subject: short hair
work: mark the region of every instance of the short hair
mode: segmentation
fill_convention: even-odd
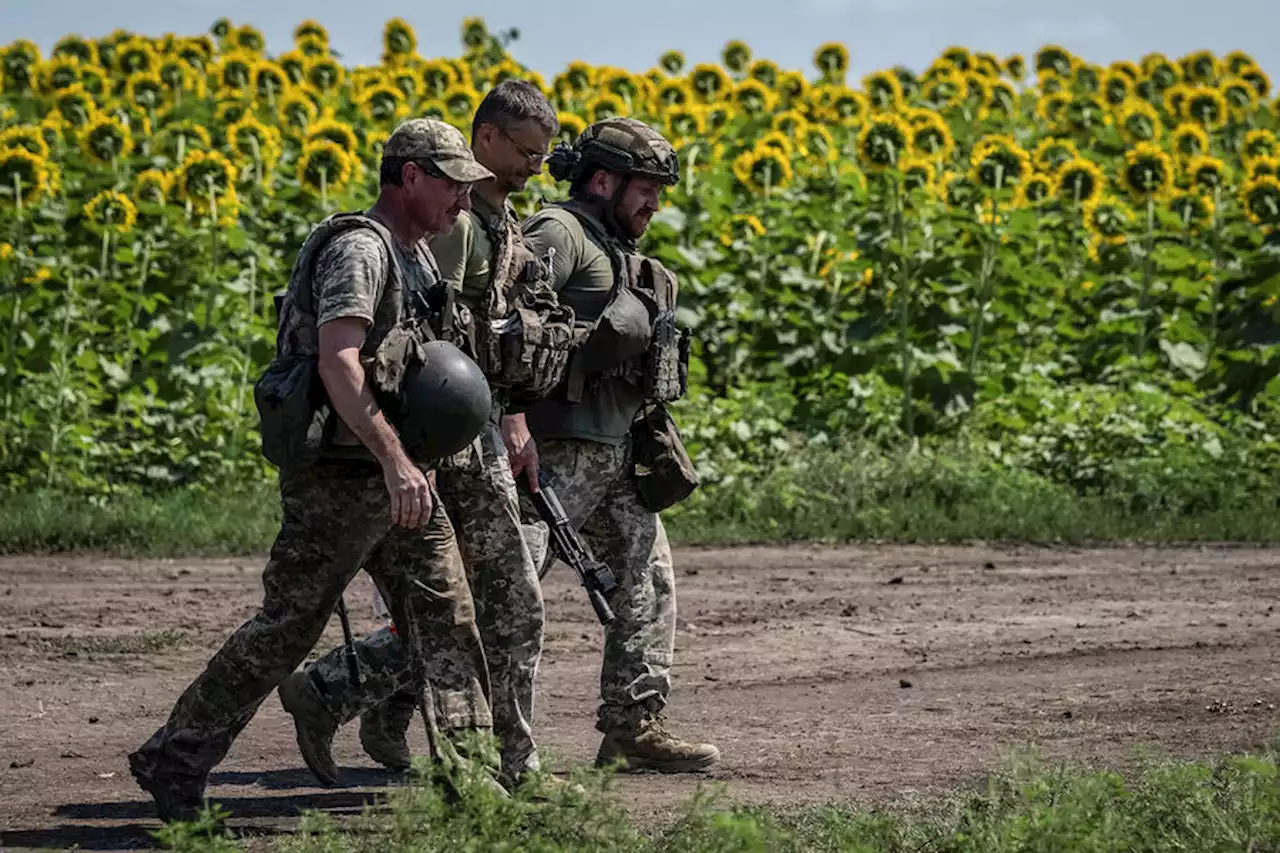
[[[487,93],[477,108],[472,125],[472,139],[481,124],[490,124],[506,131],[513,124],[532,121],[551,136],[559,132],[559,123],[555,111],[539,87],[529,81],[513,78],[501,82]]]

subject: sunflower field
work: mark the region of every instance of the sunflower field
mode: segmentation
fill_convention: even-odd
[[[324,26],[304,20],[287,52],[271,52],[257,29],[219,19],[205,35],[63,37],[48,56],[21,38],[0,49],[0,489],[48,486],[79,492],[238,482],[271,474],[259,455],[252,384],[274,352],[275,304],[308,227],[329,211],[366,206],[376,195],[380,143],[407,116],[437,115],[469,133],[472,112],[490,86],[514,76],[538,82],[558,111],[564,139],[605,115],[635,115],[664,131],[680,150],[682,175],[644,243],[681,276],[681,317],[695,334],[691,396],[678,406],[681,425],[709,484],[732,481],[807,446],[855,438],[898,448],[961,440],[997,464],[1018,466],[1083,489],[1099,487],[1107,460],[1184,452],[1255,471],[1279,471],[1280,312],[1280,109],[1267,74],[1245,53],[1141,56],[1096,66],[1057,46],[1003,58],[954,46],[924,69],[890,68],[850,80],[848,48],[835,42],[817,48],[811,69],[784,69],[737,40],[724,45],[720,64],[692,64],[672,50],[644,73],[574,62],[547,80],[512,57],[513,36],[465,19],[458,56],[424,58],[406,21],[386,21],[380,65],[350,68],[333,55]],[[564,194],[544,173],[517,200],[523,214]]]

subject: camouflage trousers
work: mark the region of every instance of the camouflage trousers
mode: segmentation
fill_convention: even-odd
[[[373,462],[325,461],[303,471],[282,474],[280,481],[283,521],[262,577],[264,596],[260,610],[230,637],[178,700],[166,723],[129,758],[136,776],[154,782],[201,790],[210,771],[224,758],[236,736],[253,717],[263,700],[303,661],[321,635],[345,587],[362,566],[373,576],[413,654],[407,682],[428,695],[422,706],[430,718],[427,722],[442,760],[460,762],[463,743],[491,729],[484,658],[471,597],[453,528],[439,499],[425,526],[413,531],[391,526],[389,500],[381,471]]]
[[[504,776],[512,777],[541,768],[532,734],[535,677],[543,645],[544,607],[536,566],[521,533],[517,492],[497,419],[491,421],[470,448],[446,461],[439,470],[437,480],[444,505],[456,528],[477,612],[477,622],[487,662],[494,725]],[[325,699],[328,709],[342,723],[387,701],[402,711],[389,717],[404,719],[411,711],[412,693],[407,693],[409,674],[403,646],[393,630],[384,629],[354,643],[362,674],[362,685],[351,686],[343,647],[335,649],[305,668]]]
[[[676,619],[676,600],[672,554],[661,518],[641,505],[632,478],[632,443],[629,439],[616,447],[585,440],[539,440],[540,467],[547,475],[573,527],[578,530],[596,558],[610,566],[619,585],[609,602],[616,618],[605,630],[604,652],[600,680],[601,699],[596,727],[605,732],[620,726],[634,726],[638,720],[663,710],[670,694]],[[523,500],[526,517],[537,515],[527,496]]]

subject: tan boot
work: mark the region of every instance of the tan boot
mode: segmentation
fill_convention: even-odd
[[[293,717],[298,747],[307,766],[320,782],[327,786],[338,783],[338,769],[331,753],[332,743],[338,727],[338,721],[323,705],[314,686],[304,672],[299,671],[291,674],[277,687],[282,706]]]
[[[406,733],[414,712],[413,705],[402,705],[391,699],[360,715],[359,739],[366,754],[375,761],[396,772],[406,771],[411,768],[412,756],[407,742]]]
[[[605,734],[596,757],[596,767],[604,767],[620,759],[625,763],[620,769],[624,772],[632,770],[651,770],[661,772],[689,772],[704,769],[719,760],[719,749],[710,743],[694,743],[682,740],[666,731],[661,716],[654,716],[641,720],[637,726],[616,727]]]

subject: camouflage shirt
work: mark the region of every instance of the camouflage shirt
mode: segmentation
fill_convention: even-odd
[[[401,280],[391,275],[391,260],[383,239],[369,228],[352,228],[338,233],[317,249],[310,276],[317,330],[327,322],[344,318],[359,318],[367,323],[368,333],[361,350],[361,359],[368,369],[383,338],[398,324],[412,316],[425,313],[426,294],[439,282],[439,272],[425,239],[408,247],[393,237]],[[291,325],[284,337],[286,352],[318,353],[317,342],[296,329],[303,319],[296,310],[285,321]],[[360,442],[344,424],[339,423],[334,438],[335,444],[354,445]]]
[[[538,256],[545,256],[549,249],[554,249],[550,283],[563,303],[573,309],[579,327],[588,327],[596,321],[607,305],[614,285],[614,270],[606,249],[585,230],[574,214],[560,207],[546,207],[526,220],[523,229],[526,244]],[[531,431],[537,439],[569,438],[589,440],[617,446],[627,437],[632,422],[644,399],[642,391],[635,385],[617,378],[603,378],[593,391],[587,392],[580,403],[573,404],[551,400],[540,401],[529,409],[526,416]]]

